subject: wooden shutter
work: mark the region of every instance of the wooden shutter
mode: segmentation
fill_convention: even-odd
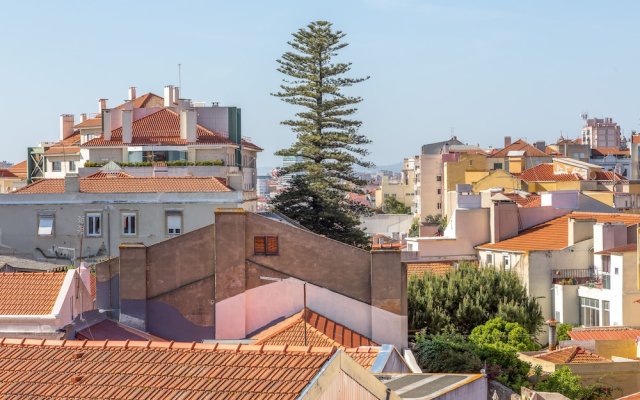
[[[268,236],[267,239],[266,254],[271,255],[277,255],[279,251],[278,241],[278,237],[276,236]]]
[[[266,238],[263,236],[255,236],[254,239],[254,254],[259,255],[265,255],[266,253],[267,246],[266,242]]]

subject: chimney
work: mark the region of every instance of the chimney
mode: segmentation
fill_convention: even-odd
[[[178,87],[174,87],[173,92],[173,99],[174,101],[178,101],[180,98],[180,88]]]
[[[136,87],[132,86],[128,88],[128,100],[133,100],[137,97],[136,94]]]
[[[598,223],[594,224],[593,229],[594,242],[593,243],[593,251],[597,252],[625,245],[628,243],[627,236],[627,225],[621,222],[615,223]]]
[[[74,131],[73,127],[74,125],[74,114],[61,114],[60,117],[60,140],[65,139],[72,135]]]
[[[107,109],[107,101],[108,99],[101,98],[98,102],[99,109],[99,113],[100,113],[104,110]]]
[[[172,85],[168,85],[164,87],[164,107],[169,107],[173,106],[174,100],[174,88]]]
[[[122,110],[122,142],[128,144],[132,143],[132,118],[133,110]]]
[[[133,102],[130,100],[125,100],[123,107],[123,110],[133,110]]]
[[[197,113],[195,109],[191,108],[187,109],[181,110],[180,115],[180,138],[187,140],[188,143],[192,143],[196,142],[197,138],[196,134],[197,130]]]
[[[490,235],[491,243],[495,243],[518,235],[519,229],[519,212],[517,204],[512,202],[507,202],[493,201],[490,208]]]
[[[593,238],[593,226],[596,222],[596,219],[582,219],[568,218],[568,245],[572,246],[579,242],[589,239]]]
[[[191,100],[189,99],[177,99],[176,102],[178,106],[178,109],[179,111],[190,108],[192,107]]]
[[[512,144],[512,141],[511,136],[505,136],[504,139],[504,147],[506,147]]]
[[[78,193],[80,190],[80,184],[78,174],[73,174],[69,173],[65,175],[64,182],[64,192],[67,193]]]
[[[80,116],[80,121],[81,123],[87,120],[87,114],[85,113],[81,113]]]
[[[549,334],[548,338],[549,340],[548,351],[552,351],[556,350],[557,346],[557,322],[556,320],[552,318],[552,319],[546,321],[546,325],[547,323],[549,327]]]
[[[102,112],[102,124],[103,136],[104,140],[109,141],[111,140],[111,110],[105,108]]]

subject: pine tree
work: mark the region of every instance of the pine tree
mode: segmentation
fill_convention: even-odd
[[[271,201],[273,207],[313,231],[347,243],[365,247],[368,243],[364,232],[358,228],[360,215],[364,210],[348,199],[348,193],[363,193],[361,186],[365,184],[355,173],[354,166],[371,167],[371,163],[363,159],[369,153],[363,146],[371,142],[367,137],[358,133],[361,121],[350,118],[357,110],[354,106],[361,102],[362,98],[345,95],[342,90],[369,78],[351,78],[344,76],[351,69],[351,63],[335,62],[334,57],[348,44],[340,41],[346,36],[342,31],[333,31],[331,22],[315,21],[293,34],[293,40],[287,43],[293,48],[278,60],[278,71],[286,75],[280,91],[273,95],[288,103],[302,108],[293,119],[282,121],[283,125],[289,126],[297,136],[297,140],[288,148],[279,150],[276,155],[301,157],[301,161],[280,170],[281,175],[293,173],[299,174],[291,182],[290,187]],[[292,211],[297,208],[306,209],[305,216]]]

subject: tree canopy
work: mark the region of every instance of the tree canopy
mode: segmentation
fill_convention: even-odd
[[[279,174],[299,173],[298,177],[291,181],[289,188],[273,199],[274,208],[296,220],[299,214],[288,214],[296,200],[302,205],[292,208],[304,208],[314,216],[328,216],[317,223],[315,219],[307,218],[297,221],[313,231],[350,244],[355,244],[363,247],[369,245],[365,235],[354,222],[364,211],[347,198],[350,193],[363,194],[362,187],[366,182],[360,179],[354,170],[354,166],[371,167],[371,163],[363,159],[369,152],[363,147],[371,142],[367,137],[357,132],[362,122],[350,117],[358,111],[354,106],[363,101],[361,97],[347,95],[343,90],[369,78],[356,78],[345,76],[351,70],[351,63],[335,61],[335,57],[349,44],[342,41],[346,34],[341,31],[334,31],[329,21],[315,21],[293,34],[293,40],[287,42],[292,49],[284,53],[278,61],[278,71],[286,76],[278,92],[272,94],[299,109],[294,118],[281,121],[283,125],[289,126],[296,135],[296,140],[290,147],[277,151],[276,156],[296,156],[299,161],[280,170]],[[308,201],[311,197],[320,199],[316,201]]]
[[[463,264],[443,276],[427,274],[421,277],[410,277],[408,284],[409,329],[424,329],[427,334],[454,333],[469,335],[474,328],[485,323],[495,317],[501,317],[506,321],[517,322],[530,334],[536,334],[541,327],[543,321],[541,308],[536,299],[529,297],[525,288],[514,272],[506,272],[491,268],[479,268],[472,264]]]

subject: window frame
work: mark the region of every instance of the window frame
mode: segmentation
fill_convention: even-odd
[[[138,235],[138,215],[137,211],[122,211],[120,221],[121,219],[121,227],[120,231],[122,236],[130,237],[134,237]],[[125,224],[126,219],[131,217],[135,218],[134,219],[133,224]],[[133,226],[133,232],[125,232],[125,226],[128,226],[130,231],[131,226]]]
[[[86,211],[85,214],[84,231],[85,237],[90,238],[102,237],[103,219],[103,213],[100,211]],[[91,220],[93,220],[93,231],[91,234],[89,229]],[[98,232],[96,234],[96,225],[95,223],[97,217],[98,222],[97,227]]]
[[[165,213],[165,231],[166,235],[172,237],[182,235],[184,232],[184,215],[182,210],[166,210]],[[178,216],[180,220],[180,225],[178,233],[174,232],[170,232],[170,229],[176,229],[169,227],[169,221],[171,216]]]
[[[74,160],[70,160],[69,162],[68,160],[68,165],[67,165],[69,173],[70,172],[76,172],[77,170],[77,166],[75,161]]]
[[[62,172],[62,161],[51,161],[51,166],[52,172]],[[58,165],[58,168],[56,168],[56,165]]]
[[[38,214],[37,226],[37,230],[36,230],[38,238],[39,237],[53,237],[55,234],[55,216],[56,215],[52,214],[42,213],[44,214]],[[45,218],[50,218],[51,220],[51,229],[49,234],[44,234],[40,233],[41,225],[41,221]]]

